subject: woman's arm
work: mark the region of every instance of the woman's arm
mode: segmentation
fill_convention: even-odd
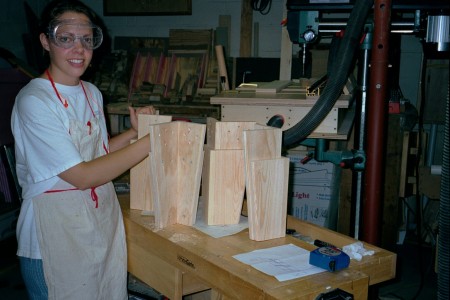
[[[104,184],[116,178],[123,173],[134,166],[147,157],[150,151],[150,145],[149,136],[147,135],[134,143],[108,154],[87,162],[83,162],[59,174],[59,177],[69,183],[81,190],[83,190]]]
[[[121,133],[120,134],[113,137],[109,140],[109,148],[110,152],[114,152],[123,148],[129,145],[131,140],[133,139],[137,139],[138,133],[134,128],[131,128]]]
[[[134,166],[147,157],[150,151],[150,141],[148,135],[131,144],[130,141],[137,138],[138,134],[138,114],[155,114],[155,109],[151,106],[135,109],[129,106],[130,116],[130,121],[132,128],[112,138],[109,142],[110,152],[106,155],[97,158],[88,162],[83,162],[59,174],[60,178],[82,190],[104,184],[116,178],[123,173]]]

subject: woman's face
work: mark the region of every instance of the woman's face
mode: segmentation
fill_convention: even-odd
[[[86,15],[74,12],[65,12],[58,19],[60,22],[59,26],[55,26],[56,30],[48,36],[43,33],[40,36],[41,43],[44,49],[49,51],[50,61],[49,70],[54,81],[61,84],[70,85],[77,85],[81,77],[91,62],[93,51],[90,47],[86,47],[86,38],[83,42],[81,38],[85,37],[92,36],[92,29],[89,25],[90,21]],[[56,33],[56,36],[51,34]]]

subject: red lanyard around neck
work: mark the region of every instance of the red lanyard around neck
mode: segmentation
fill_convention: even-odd
[[[45,72],[50,81],[53,88],[58,98],[65,108],[69,107],[68,106],[68,103],[66,99],[64,99],[64,103],[56,87],[53,79],[48,70],[47,68],[45,71]]]
[[[45,70],[47,77],[48,77],[55,92],[58,98],[65,108],[68,108],[68,104],[67,100],[62,98],[57,89],[54,81],[48,69]],[[95,117],[95,115],[92,107],[86,92],[83,82],[80,79],[80,83],[82,87],[87,102],[94,117]]]
[[[59,93],[57,89],[54,81],[50,74],[50,73],[47,68],[45,71],[58,98],[63,105],[67,110],[68,106],[68,103],[66,99],[63,100]],[[91,104],[87,95],[86,90],[82,81],[80,79],[80,83],[82,87],[87,102],[94,118],[96,118],[96,117]],[[106,153],[109,153],[109,151],[104,142],[103,143],[103,147]],[[88,122],[88,126],[90,126],[90,122]]]

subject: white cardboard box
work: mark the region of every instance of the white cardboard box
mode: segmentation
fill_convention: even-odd
[[[332,189],[329,187],[320,187],[296,185],[292,187],[289,200],[289,213],[295,217],[324,227],[331,227],[330,221],[332,218],[330,209],[332,196]]]
[[[319,162],[313,159],[304,164],[300,161],[307,155],[301,151],[300,153],[286,155],[290,158],[289,191],[288,198],[288,213],[299,219],[332,229],[336,229],[338,205],[338,186],[339,170],[333,163],[327,162]]]

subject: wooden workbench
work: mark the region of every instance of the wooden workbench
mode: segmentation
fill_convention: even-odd
[[[260,242],[253,241],[248,238],[248,229],[229,237],[214,238],[192,227],[175,224],[160,230],[154,230],[154,217],[142,215],[140,210],[129,210],[129,195],[118,195],[123,213],[126,232],[128,252],[128,270],[139,279],[171,299],[180,299],[185,295],[211,288],[211,295],[228,299],[315,299],[319,294],[339,288],[353,294],[355,299],[368,299],[368,286],[395,278],[396,254],[365,243],[365,249],[376,250],[374,255],[365,257],[360,261],[352,260],[349,268],[334,273],[326,272],[282,282],[234,259],[233,255],[260,249],[273,247],[291,243],[308,250],[312,250],[316,247],[292,236]],[[332,243],[339,247],[356,242],[351,238],[288,216],[287,227],[294,229],[302,235]]]
[[[265,125],[272,116],[279,115],[283,117],[284,123],[281,129],[286,130],[294,126],[308,114],[319,98],[319,94],[311,95],[306,92],[307,88],[304,82],[300,83],[296,83],[288,81],[273,81],[275,82],[264,83],[248,84],[248,86],[240,87],[235,90],[226,90],[210,98],[210,103],[216,105],[221,105],[221,121],[254,121]],[[353,100],[353,95],[348,95],[342,94],[336,101],[334,105],[327,115],[308,137],[315,138],[335,140],[347,140],[353,125],[354,115],[354,110],[351,104]]]

